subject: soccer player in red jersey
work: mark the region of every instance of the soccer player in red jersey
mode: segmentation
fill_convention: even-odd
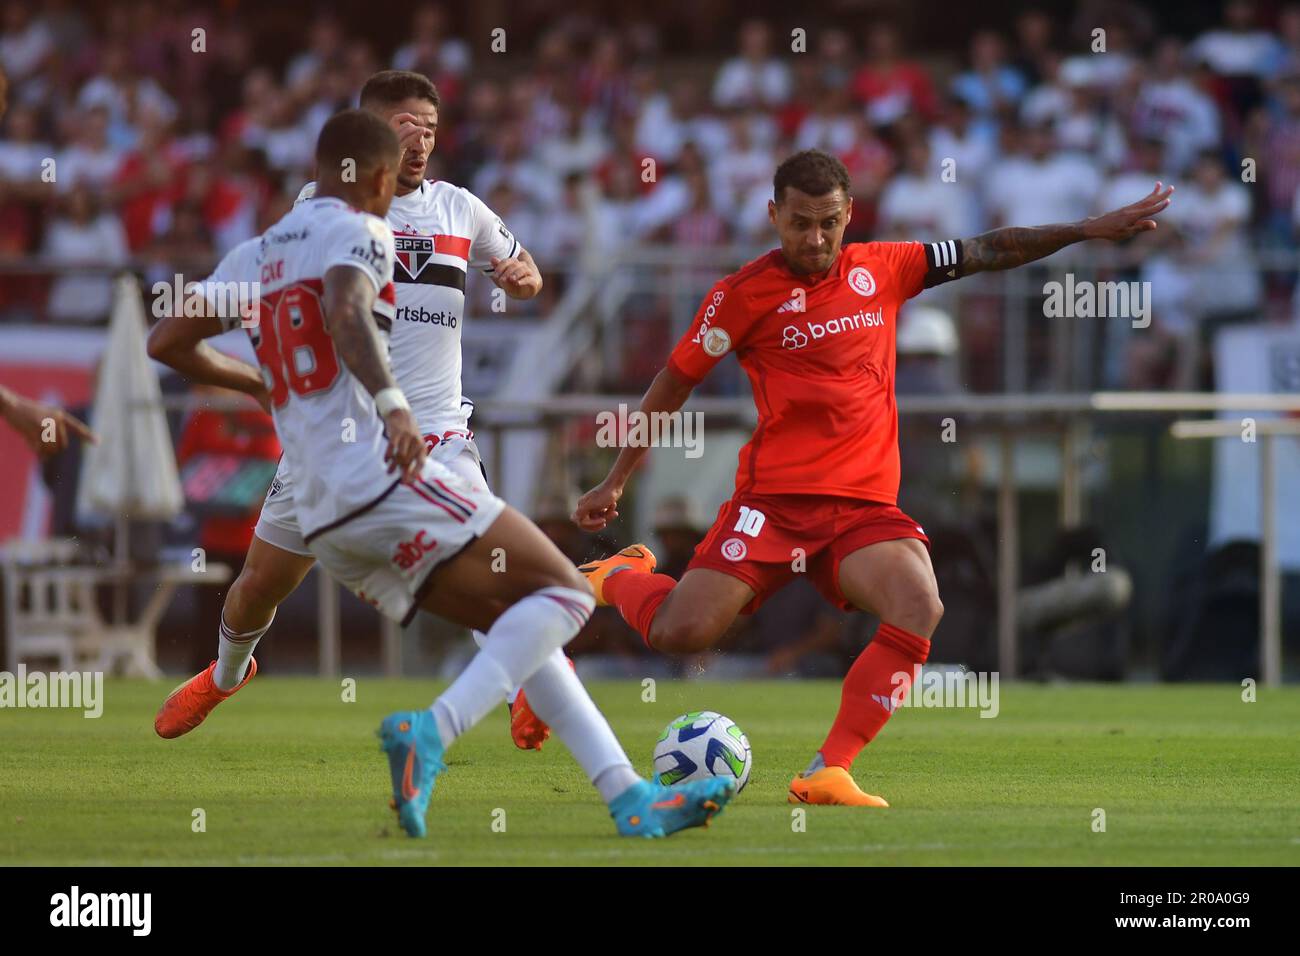
[[[654,572],[654,556],[641,544],[584,567],[600,603],[614,605],[654,649],[680,655],[712,647],[739,613],[751,613],[771,594],[805,570],[825,597],[840,608],[868,610],[881,620],[880,628],[845,676],[838,717],[808,768],[790,783],[790,802],[886,806],[884,799],[862,792],[848,772],[853,760],[883,727],[906,688],[894,679],[926,661],[942,611],[925,532],[896,505],[900,476],[895,394],[895,320],[899,305],[928,287],[979,272],[1014,268],[1088,239],[1123,240],[1154,227],[1173,190],[1160,184],[1135,204],[1075,223],[997,229],[973,238],[926,242],[841,243],[852,212],[849,177],[841,161],[815,149],[795,154],[777,168],[769,214],[782,245],[717,283],[640,404],[642,413],[675,412],[718,361],[733,350],[750,380],[760,422],[740,454],[735,489],[679,582]],[[624,447],[606,479],[580,499],[573,518],[585,530],[600,530],[618,516],[617,504],[646,447]]]

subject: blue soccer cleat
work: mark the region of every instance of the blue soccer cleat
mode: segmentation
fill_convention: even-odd
[[[719,813],[736,793],[735,780],[719,777],[666,787],[642,779],[614,800],[610,807],[610,812],[616,823],[620,835],[660,838],[690,827],[707,826],[712,817]]]
[[[395,712],[384,719],[377,733],[388,756],[392,781],[393,797],[390,806],[397,811],[400,823],[409,837],[425,837],[426,831],[425,817],[437,774],[447,769],[442,760],[444,749],[433,715],[428,710]]]

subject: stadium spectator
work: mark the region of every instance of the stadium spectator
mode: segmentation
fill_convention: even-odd
[[[863,106],[869,119],[876,125],[888,125],[904,114],[915,111],[928,120],[934,117],[937,105],[933,83],[927,71],[917,63],[906,58],[898,28],[887,20],[872,25],[865,38],[865,62],[853,78],[852,93]]]
[[[713,87],[712,98],[715,105],[723,109],[761,106],[772,107],[778,106],[787,100],[791,91],[791,77],[789,67],[773,54],[771,28],[762,20],[751,19],[742,23],[739,32],[739,55],[727,60],[720,68]]]
[[[468,73],[472,62],[472,55],[468,44],[462,39],[448,35],[445,9],[440,3],[425,3],[418,7],[412,20],[408,42],[398,48],[391,59],[393,69],[421,72],[431,77],[439,87],[446,85],[441,81],[444,75],[459,77]]]
[[[108,141],[108,110],[102,106],[83,113],[71,127],[69,138],[71,144],[58,155],[57,162],[59,188],[66,190],[78,185],[84,185],[97,190],[103,190],[112,182],[122,161],[124,151],[112,147]]]
[[[3,29],[0,33],[0,62],[13,83],[19,84],[35,75],[44,67],[55,51],[54,38],[45,24],[33,18],[29,3],[18,1],[6,4],[3,20]]]
[[[1166,165],[1172,172],[1183,173],[1198,152],[1218,145],[1220,135],[1220,121],[1217,105],[1192,79],[1183,65],[1183,45],[1175,38],[1166,38],[1158,43],[1144,79],[1140,80],[1130,119],[1132,130],[1137,137],[1158,138],[1166,144]]]
[[[999,34],[990,30],[980,30],[972,38],[970,49],[970,69],[956,77],[952,83],[953,92],[966,101],[978,116],[1012,114],[1027,90],[1026,81],[1019,71],[1006,62],[1005,42]]]
[[[112,296],[112,276],[110,272],[91,271],[125,265],[128,253],[127,239],[120,222],[111,212],[101,210],[95,195],[88,186],[77,186],[69,192],[63,202],[64,213],[50,224],[46,234],[43,254],[48,263],[66,270],[53,282],[47,307],[48,316],[55,321],[67,323],[87,323],[105,319],[110,311]]]
[[[1295,198],[1300,189],[1300,73],[1283,80],[1278,86],[1279,113],[1266,119],[1259,165],[1259,176],[1264,186],[1266,201],[1264,221],[1267,232],[1274,243],[1294,248],[1300,241],[1300,233],[1293,230],[1291,216]]]
[[[1217,152],[1207,151],[1198,158],[1191,171],[1190,181],[1179,191],[1178,211],[1169,218],[1183,238],[1182,265],[1193,288],[1198,316],[1207,326],[1207,335],[1224,322],[1257,319],[1261,293],[1258,265],[1249,241],[1248,229],[1251,217],[1251,197],[1247,186],[1226,174],[1222,157]]]
[[[982,183],[997,152],[997,126],[989,121],[976,119],[967,103],[954,95],[945,101],[941,119],[932,127],[929,139],[931,154],[941,160],[952,158],[958,181],[970,184]],[[850,174],[857,176],[850,165]]]
[[[1049,58],[1059,60],[1060,56],[1054,42],[1054,20],[1045,10],[1032,8],[1022,12],[1015,20],[1016,47],[1012,65],[1024,76],[1030,87],[1036,87],[1045,81],[1047,74],[1044,64]]]
[[[1053,133],[1049,126],[1042,124],[1010,132],[1016,151],[994,164],[986,183],[985,201],[995,226],[1016,222],[1055,222],[1074,221],[1090,215],[1100,186],[1100,175],[1094,159],[1054,151]]]
[[[880,200],[878,228],[881,238],[902,240],[917,237],[937,238],[955,235],[973,235],[979,231],[973,197],[964,177],[959,176],[954,180],[944,178],[940,159],[933,158],[929,144],[917,140],[904,148],[902,169],[885,187]]]

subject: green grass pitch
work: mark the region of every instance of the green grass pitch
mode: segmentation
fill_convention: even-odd
[[[854,766],[859,783],[891,801],[890,810],[809,807],[803,832],[797,832],[785,788],[821,740],[839,701],[834,682],[711,683],[659,681],[656,702],[644,703],[639,682],[595,682],[590,688],[640,771],[648,772],[653,743],[666,721],[687,710],[714,709],[733,717],[748,733],[756,758],[750,785],[710,827],[656,842],[618,838],[601,802],[563,747],[553,738],[542,754],[517,752],[509,740],[504,706],[455,746],[431,804],[428,839],[406,839],[387,806],[389,776],[373,732],[383,714],[429,703],[439,686],[430,681],[358,679],[355,702],[345,703],[336,680],[259,677],[192,734],[171,742],[154,737],[151,718],[172,684],[108,680],[103,717],[85,720],[79,711],[0,709],[0,864],[605,865],[1053,865],[1296,865],[1300,857],[1300,688],[1260,689],[1258,702],[1244,703],[1238,686],[1055,686],[1002,684],[1000,715],[990,720],[970,710],[902,709]],[[192,831],[194,809],[205,811],[206,832]],[[1105,832],[1094,832],[1094,809],[1105,811]]]

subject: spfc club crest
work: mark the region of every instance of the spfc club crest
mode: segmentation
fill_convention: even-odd
[[[394,235],[397,261],[405,271],[411,280],[415,280],[430,261],[435,251],[435,239],[431,236],[418,236]]]

